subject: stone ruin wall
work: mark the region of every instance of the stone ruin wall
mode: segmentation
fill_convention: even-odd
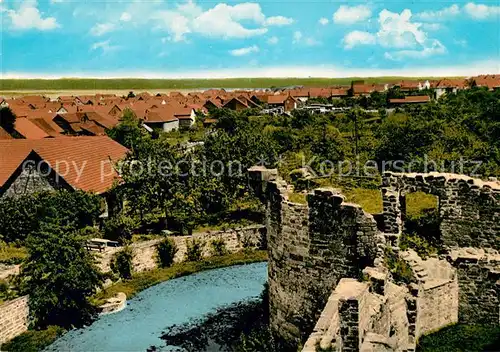
[[[254,225],[245,227],[225,230],[196,233],[190,236],[169,236],[175,243],[178,250],[174,258],[174,262],[181,262],[185,260],[188,241],[196,240],[200,241],[204,244],[202,252],[203,257],[208,257],[212,255],[211,241],[215,239],[223,239],[228,252],[236,252],[245,248],[260,249],[266,248],[266,228],[261,225]],[[132,264],[134,272],[140,272],[157,268],[156,251],[156,245],[163,239],[155,239],[146,241],[136,242],[131,245],[133,256]],[[98,259],[98,265],[102,272],[107,272],[111,271],[110,265],[114,255],[123,249],[123,247],[109,248],[104,253],[95,252]]]
[[[270,319],[271,327],[285,341],[299,343],[305,339],[313,328],[320,313],[329,296],[342,277],[358,278],[366,265],[372,264],[379,250],[377,243],[384,240],[382,236],[378,236],[377,225],[372,216],[364,212],[359,205],[346,203],[337,190],[329,189],[319,189],[307,196],[307,204],[292,203],[288,198],[288,193],[292,189],[282,181],[274,179],[274,174],[257,171],[249,174],[253,182],[267,206],[266,224],[268,236],[269,268]]]
[[[29,317],[28,296],[24,296],[13,300],[8,301],[0,305],[0,345],[8,341],[18,335],[28,330]]]
[[[321,189],[307,195],[307,204],[293,204],[286,196],[293,189],[278,178],[275,170],[255,168],[250,170],[250,181],[267,206],[267,223],[269,247],[269,276],[271,311],[271,327],[282,339],[298,342],[311,331],[311,320],[317,321],[304,346],[304,351],[315,351],[318,347],[349,351],[414,351],[419,337],[458,322],[499,324],[500,256],[497,251],[500,239],[500,183],[486,182],[460,175],[440,174],[384,174],[382,189],[384,212],[379,232],[373,217],[356,205],[346,203],[336,190]],[[423,260],[412,250],[404,252],[398,249],[399,237],[403,230],[406,194],[417,191],[433,194],[439,198],[441,240],[448,254]],[[391,246],[401,260],[406,262],[413,272],[413,278],[410,284],[395,283],[383,262],[383,248]],[[359,281],[362,271],[368,281]],[[478,256],[481,247],[490,249]],[[470,248],[464,251],[464,246],[480,248]]]
[[[438,198],[441,238],[443,245],[448,248],[468,247],[500,249],[500,188],[500,184],[494,181],[488,182],[462,175],[433,173],[425,174],[397,174],[388,172],[383,175],[382,191],[384,210],[384,233],[398,234],[402,233],[402,226],[404,218],[405,196],[410,193],[419,191],[434,195]]]

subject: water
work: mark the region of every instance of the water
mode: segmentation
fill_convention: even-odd
[[[257,263],[247,265],[230,267],[202,272],[181,278],[170,280],[145,290],[129,300],[126,308],[120,312],[103,316],[87,328],[70,331],[48,347],[46,351],[144,351],[151,346],[156,346],[165,351],[174,350],[165,346],[165,342],[160,338],[165,331],[172,326],[186,324],[193,320],[200,319],[220,307],[251,299],[259,296],[267,279],[267,263]]]

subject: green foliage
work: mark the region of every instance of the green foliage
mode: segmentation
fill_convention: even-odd
[[[117,274],[121,279],[128,280],[132,278],[133,264],[132,265],[133,257],[133,253],[132,248],[127,246],[122,250],[116,253],[112,259],[110,266],[112,271]]]
[[[136,221],[130,217],[126,216],[122,214],[120,214],[115,217],[108,219],[104,224],[104,236],[106,239],[118,241],[122,243],[125,243],[131,240],[134,231],[137,227]]]
[[[301,193],[288,193],[288,197],[290,202],[301,204],[307,204],[307,199],[305,194]]]
[[[399,248],[402,250],[412,249],[416,251],[419,256],[423,259],[425,259],[434,254],[438,254],[438,249],[430,244],[431,243],[424,238],[417,235],[413,235],[405,233],[403,233],[400,238]]]
[[[61,190],[56,192],[44,192],[17,198],[5,197],[0,200],[0,234],[4,241],[9,242],[22,242],[32,233],[38,230],[43,222],[56,222],[62,226],[72,230],[76,230],[89,226],[93,226],[101,212],[101,198],[96,195],[79,191],[65,191]]]
[[[29,330],[25,332],[6,343],[2,345],[0,349],[3,351],[14,352],[36,352],[44,350],[48,346],[52,344],[57,338],[64,334],[66,330],[64,328],[57,326],[49,326],[43,330]]]
[[[210,243],[212,251],[212,255],[217,256],[222,256],[227,254],[228,252],[224,239],[220,237],[220,238],[213,239]]]
[[[500,327],[496,326],[470,325],[464,325],[460,324],[447,327],[432,334],[421,337],[418,342],[417,351],[420,352],[460,352],[464,351],[471,352],[496,351],[500,351]]]
[[[161,268],[170,267],[174,263],[174,259],[176,252],[177,254],[178,249],[174,241],[170,238],[167,238],[162,241],[156,246],[158,263]]]
[[[386,247],[385,252],[385,263],[387,267],[391,273],[395,282],[398,283],[409,284],[414,281],[413,273],[410,266],[395,253],[390,247]]]
[[[46,223],[41,226],[40,231],[30,236],[26,242],[28,253],[28,257],[22,266],[20,285],[22,292],[29,295],[30,312],[34,326],[44,328],[50,325],[56,325],[68,328],[75,326],[82,326],[91,322],[96,315],[96,310],[89,301],[89,297],[93,295],[102,284],[103,280],[99,270],[95,264],[95,257],[84,248],[84,239],[77,234],[55,224]]]
[[[19,293],[16,288],[12,284],[12,283],[6,280],[0,280],[0,302],[14,299],[14,298],[18,297]]]
[[[15,115],[9,107],[4,107],[0,108],[0,127],[1,127],[6,130],[9,134],[15,133],[14,127],[15,125],[16,117]]]
[[[186,240],[186,260],[189,261],[194,261],[192,262],[200,261],[203,257],[203,249],[205,245],[205,243],[200,240],[194,238],[191,240]]]
[[[27,257],[27,253],[25,248],[7,244],[0,241],[0,263],[9,265],[13,265],[22,263],[25,258]]]
[[[129,149],[133,149],[137,147],[141,142],[142,138],[149,138],[148,132],[142,127],[142,123],[135,115],[131,109],[125,109],[122,117],[119,124],[111,129],[106,131],[108,136]]]

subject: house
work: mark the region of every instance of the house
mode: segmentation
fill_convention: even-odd
[[[474,85],[478,87],[486,87],[490,90],[493,90],[500,89],[500,75],[496,74],[493,74],[489,75],[482,75],[475,77],[471,79]]]
[[[265,99],[270,108],[283,108],[283,111],[288,112],[293,110],[297,108],[298,104],[298,100],[292,96],[290,95],[281,94],[279,95],[270,95]]]
[[[29,139],[39,139],[48,138],[51,136],[48,134],[29,119],[25,117],[20,118],[16,118],[14,129],[22,138]]]
[[[420,83],[417,81],[416,81],[403,80],[398,83],[394,85],[397,86],[398,86],[402,92],[407,92],[416,91],[420,90]]]
[[[113,165],[124,157],[128,150],[105,135],[101,137],[85,137],[51,138],[34,140],[22,139],[0,140],[0,162],[2,166],[0,170],[0,196],[16,197],[42,191],[61,189],[86,191],[104,195],[119,178],[118,174]]]
[[[430,102],[431,100],[430,96],[426,95],[422,96],[406,96],[405,98],[389,99],[389,104],[393,106],[397,106],[409,104],[415,105],[413,104],[424,104]]]
[[[349,92],[349,88],[347,87],[340,87],[338,88],[331,88],[330,98],[333,99],[338,99],[347,97]]]
[[[173,109],[156,109],[147,112],[143,123],[152,130],[155,129],[160,129],[165,132],[168,132],[179,129],[179,119],[173,115]]]
[[[189,107],[183,107],[181,108],[176,108],[174,111],[174,115],[179,121],[179,128],[188,128],[194,125],[194,124],[196,120],[196,113],[194,109]]]
[[[251,108],[248,103],[248,100],[245,99],[245,100],[235,97],[227,101],[223,106],[224,108],[232,110],[239,111]]]
[[[459,90],[463,90],[467,87],[467,83],[465,80],[461,79],[451,79],[447,78],[441,80],[437,82],[435,87],[434,90],[435,94],[435,98],[438,99],[443,95],[447,93],[455,93]]]
[[[295,89],[291,89],[288,91],[289,95],[290,95],[296,99],[301,102],[306,102],[309,98],[309,89],[307,88],[293,88]]]

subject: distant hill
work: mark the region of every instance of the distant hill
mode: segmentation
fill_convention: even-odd
[[[126,90],[133,90],[142,89],[146,90],[165,89],[177,89],[181,90],[192,89],[226,88],[264,88],[298,86],[310,86],[319,87],[335,85],[350,85],[351,81],[356,80],[364,80],[368,83],[386,83],[397,82],[401,80],[413,80],[440,79],[436,77],[371,77],[325,78],[239,78],[217,79],[140,79],[132,78],[110,79],[69,78],[57,79],[0,79],[0,91],[35,90],[101,90],[111,90],[115,89]]]

